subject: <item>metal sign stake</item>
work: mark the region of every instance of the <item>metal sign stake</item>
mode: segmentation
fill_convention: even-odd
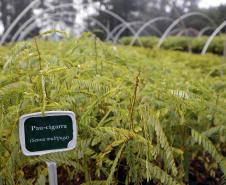
[[[46,162],[48,167],[49,182],[49,185],[58,185],[57,176],[57,167],[55,162]]]
[[[77,141],[77,128],[75,116],[74,112],[68,111],[49,111],[44,113],[45,115],[41,112],[34,113],[22,115],[19,120],[19,137],[22,151],[24,155],[29,156],[40,156],[46,154],[67,151],[74,149],[76,145]],[[58,185],[57,174],[57,169],[56,162],[50,161],[45,161],[48,167],[49,185]]]

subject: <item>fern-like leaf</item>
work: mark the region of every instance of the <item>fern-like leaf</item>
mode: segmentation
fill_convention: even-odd
[[[172,148],[169,143],[167,138],[160,124],[160,122],[154,119],[152,119],[157,137],[158,141],[159,142],[161,147],[165,152],[164,151],[165,155],[165,159],[164,163],[165,162],[168,169],[169,170],[171,170],[173,175],[176,176],[178,173],[174,159],[173,152],[172,153]]]
[[[117,154],[114,160],[113,164],[111,168],[110,173],[107,179],[106,184],[107,185],[111,185],[113,178],[114,172],[116,171],[116,167],[117,165],[122,152],[125,146],[125,144],[123,144]]]
[[[215,134],[220,133],[226,132],[226,126],[222,125],[221,125],[219,126],[218,126],[211,128],[208,130],[202,133],[204,135],[207,137],[210,137]]]
[[[219,154],[217,150],[210,140],[203,134],[196,131],[197,130],[192,129],[191,132],[192,139],[197,143],[202,146],[203,146],[204,150],[211,154],[213,158],[214,158],[221,168],[222,172],[223,170],[224,175],[226,175],[226,161],[224,157],[220,154]]]
[[[147,173],[148,173],[152,180],[153,179],[160,180],[161,182],[162,183],[166,185],[180,185],[182,184],[178,182],[173,178],[169,175],[163,170],[157,166],[151,163],[146,161],[147,160],[140,159],[140,162],[145,166],[146,166]],[[148,169],[147,167],[148,165]]]

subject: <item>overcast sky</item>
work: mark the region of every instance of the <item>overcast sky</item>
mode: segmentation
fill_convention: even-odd
[[[226,0],[200,0],[199,7],[201,8],[205,8],[219,6],[221,4],[226,4]]]

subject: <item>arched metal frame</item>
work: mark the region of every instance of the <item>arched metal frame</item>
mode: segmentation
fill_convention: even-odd
[[[159,21],[173,21],[173,20],[167,17],[158,17],[153,19],[152,19],[145,23],[136,33],[133,38],[133,39],[130,44],[132,46],[138,38],[141,33],[146,27]]]
[[[122,34],[127,28],[125,26],[119,30],[117,34],[114,38],[113,43],[116,44],[119,38]],[[150,24],[151,25],[149,25],[145,28],[150,27],[154,32],[155,30],[156,34],[157,32],[160,37],[162,34],[162,32],[154,26]],[[134,38],[136,35],[133,35]],[[136,22],[135,26],[137,24]],[[144,28],[143,32],[145,30]]]
[[[160,34],[160,31],[155,27],[152,24],[158,21],[168,20],[172,22],[172,19],[165,17],[158,17],[151,20],[143,24],[143,25],[136,33],[132,26],[141,24],[141,21],[127,22],[121,17],[113,12],[109,10],[103,9],[100,7],[94,7],[99,11],[101,11],[113,17],[122,23],[117,26],[111,31],[99,21],[94,18],[87,16],[89,20],[90,18],[107,33],[106,41],[110,40],[112,37],[113,43],[117,43],[118,39],[125,29],[129,29],[134,36],[133,40],[131,41],[130,45],[133,45],[138,38],[142,31],[149,25],[156,33]],[[45,13],[49,14],[53,11],[57,11],[58,9],[76,6],[81,6],[83,11],[87,8],[93,4],[91,3],[84,4],[74,3],[65,3],[60,5],[55,6],[49,5],[47,9],[43,10],[39,15],[35,15],[22,24],[12,38],[12,41],[15,41],[20,34],[19,40],[23,38],[35,27],[35,18],[41,18]],[[192,16],[199,16],[208,20],[215,27],[215,23],[208,16],[202,13],[198,12],[191,12],[181,16],[174,21],[166,30],[161,37],[158,43],[158,48],[160,48],[165,39],[169,34],[174,27],[181,22],[183,24],[184,19],[188,18]],[[13,22],[1,37],[0,44],[3,44],[8,37],[10,33],[13,29],[18,23],[25,14],[33,8],[40,5],[40,0],[35,0],[29,4],[19,15]],[[201,54],[205,54],[207,50],[209,45],[214,37],[226,26],[225,20],[212,34],[209,38],[205,45]],[[214,27],[206,27],[199,31],[197,38],[205,33],[208,30],[214,29]],[[179,35],[186,31],[191,30],[190,28],[181,30],[178,34]],[[60,14],[58,12],[50,14],[54,16]],[[72,15],[72,12],[64,12],[64,14]],[[140,45],[143,44],[138,40]],[[21,34],[22,30],[25,32]],[[112,35],[117,34],[114,36]]]
[[[121,33],[117,36],[117,34],[118,33],[123,31],[127,28],[126,27],[124,23],[122,23],[118,25],[111,31],[112,36],[113,35],[115,35],[116,33],[116,36],[119,37],[121,34]],[[132,26],[135,26],[140,24],[144,24],[144,22],[142,21],[134,21],[130,22],[126,22]],[[150,27],[160,35],[163,33],[160,31],[160,30],[153,26]],[[109,38],[105,39],[108,41],[109,41]],[[117,39],[113,39],[115,40]]]
[[[28,27],[23,30],[19,32],[15,33],[16,34],[12,37],[11,42],[15,42],[17,37],[20,37],[17,40],[19,41],[24,39],[29,33],[30,32],[34,29],[36,28],[36,22],[31,23]],[[112,38],[113,41],[114,39],[114,38],[111,34],[111,33],[108,29],[108,28],[104,26],[101,22],[96,19],[92,17],[89,17],[89,19],[91,19],[93,21],[107,33],[107,38]],[[54,17],[58,15],[73,15],[73,13],[71,12],[58,12],[56,13],[48,15],[50,16],[54,16]],[[152,27],[157,33],[161,34],[161,33],[157,28],[153,27]],[[133,23],[135,24],[134,21]],[[49,21],[48,23],[50,23]],[[122,24],[121,26],[123,26]],[[123,29],[122,27],[121,29]],[[106,40],[107,42],[107,39]]]
[[[36,28],[36,25],[34,24],[32,24],[24,30],[21,34],[17,40],[18,41],[20,41],[24,39],[32,30]],[[51,24],[52,22],[52,20],[48,20],[48,21],[41,25],[41,29],[42,28]],[[91,31],[87,29],[89,28],[83,28],[86,30]]]
[[[114,36],[112,37],[116,37],[113,35],[115,35],[122,29],[123,29],[124,26],[125,28],[125,23],[122,23],[116,26],[116,27],[112,29],[111,34]],[[141,22],[142,21],[134,21],[132,22],[127,22],[128,24],[132,26],[137,24]],[[108,42],[110,38],[107,38]]]
[[[20,35],[17,40],[18,41],[20,41],[24,39],[32,30],[36,28],[36,25],[34,24],[32,24],[28,26]],[[48,20],[48,21],[43,24],[42,24],[40,28],[43,28],[51,24],[52,22],[53,24],[52,20]],[[56,22],[54,21],[54,23],[58,23]]]
[[[183,29],[176,35],[177,37],[182,36],[182,34],[190,32],[194,34],[196,37],[198,35],[199,31],[193,28],[185,28],[187,29]]]
[[[202,55],[206,54],[207,51],[209,46],[214,38],[226,25],[226,21],[224,21],[221,25],[216,28],[216,29],[211,35],[205,44],[201,53]]]
[[[116,44],[121,35],[126,29],[127,29],[124,25],[118,32],[114,38],[113,43]],[[162,33],[162,32],[154,26],[150,24],[151,25],[149,25],[145,28],[149,27],[154,31],[160,35],[161,37]],[[145,24],[141,22],[138,24],[139,23],[130,24],[133,25]],[[145,30],[144,28],[143,32]],[[133,36],[135,36],[134,34]]]
[[[0,45],[2,45],[5,41],[10,33],[16,25],[22,18],[26,13],[36,6],[39,6],[40,4],[40,0],[35,0],[29,4],[16,18],[11,24],[9,27],[2,36],[0,41]]]
[[[217,27],[212,27],[208,26],[206,27],[205,27],[199,31],[198,36],[196,37],[201,37],[205,32],[209,30],[213,30],[213,32],[216,28]]]
[[[171,35],[175,35],[173,34],[177,35],[183,28],[178,28],[171,30],[169,34],[168,33],[169,37]]]
[[[112,35],[116,34],[119,30],[123,28],[125,24],[123,23],[122,23],[118,25],[112,29],[111,34]],[[126,22],[129,24],[134,24],[142,22],[143,21],[135,21],[131,22]],[[108,41],[110,38],[105,39]]]
[[[157,48],[160,48],[165,39],[173,28],[179,23],[183,20],[192,16],[198,16],[202,17],[206,19],[214,26],[215,26],[215,23],[206,15],[202,13],[198,12],[191,12],[186,14],[185,14],[181,16],[177,19],[169,26],[160,39],[157,45]]]
[[[20,32],[27,27],[27,26],[38,18],[46,13],[48,13],[55,10],[56,11],[57,9],[70,7],[75,5],[79,5],[81,4],[71,3],[67,3],[63,4],[49,8],[45,9],[41,14],[32,16],[30,19],[29,19],[22,25],[21,26],[18,31],[19,32]],[[98,10],[103,12],[113,17],[119,21],[125,24],[126,27],[134,34],[135,34],[135,30],[122,18],[118,15],[113,12],[112,11],[99,8]],[[86,8],[91,4],[86,4],[84,5],[82,6]],[[4,43],[5,39],[2,39],[2,43]],[[9,35],[7,34],[4,36],[6,37]],[[140,44],[142,45],[141,42]]]
[[[18,35],[19,37],[18,41],[19,40],[23,39],[26,35],[36,27],[36,22],[34,22],[32,23],[23,30],[18,30],[14,35],[11,40],[13,43],[16,39],[17,37],[18,39]],[[104,26],[101,22],[96,19],[92,17],[89,17],[89,19],[91,19],[93,21],[107,33],[108,36],[110,33],[110,32],[107,27]],[[53,14],[49,14],[49,17],[54,17],[60,15],[74,15],[74,13],[72,12],[68,12],[62,11],[64,12],[57,12]],[[20,34],[23,36],[19,36]],[[25,33],[22,33],[23,32]]]

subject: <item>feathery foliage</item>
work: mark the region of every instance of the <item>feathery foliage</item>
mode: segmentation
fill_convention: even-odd
[[[225,158],[221,146],[225,144],[226,77],[220,73],[221,65],[221,58],[212,55],[202,56],[174,52],[150,50],[123,46],[114,46],[102,43],[91,34],[86,34],[78,39],[66,38],[62,41],[58,42],[35,40],[17,43],[14,45],[0,48],[0,179],[0,184],[12,185],[17,184],[45,184],[47,175],[45,161],[54,161],[69,171],[68,181],[79,178],[81,184],[140,184],[146,180],[169,185],[187,184],[186,173],[187,168],[184,164],[184,157],[187,152],[195,154],[208,152],[226,176]],[[18,119],[22,114],[48,110],[69,110],[75,112],[78,125],[78,144],[75,150],[67,152],[34,157],[24,157],[19,146],[18,131]]]

